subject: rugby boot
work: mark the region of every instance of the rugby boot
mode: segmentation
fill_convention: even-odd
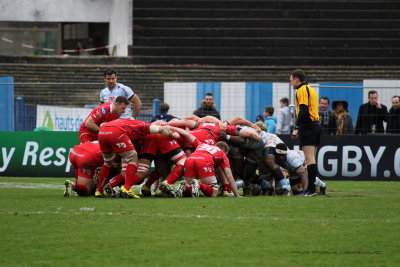
[[[121,197],[126,198],[132,198],[139,199],[141,198],[137,195],[135,193],[133,189],[133,187],[132,187],[128,190],[126,190],[124,186],[122,186],[121,191]]]
[[[187,186],[187,184],[185,180],[181,181],[176,191],[175,192],[175,198],[179,198],[183,196],[183,194],[186,190]]]
[[[199,184],[197,180],[198,179],[194,179],[191,181],[192,191],[192,197],[195,198],[199,197]]]
[[[325,190],[327,190],[326,186],[322,187],[321,185],[319,192],[321,195],[327,195],[327,191]]]
[[[147,197],[151,196],[151,192],[149,187],[145,185],[144,184],[141,188],[141,192],[143,196]]]
[[[175,197],[175,188],[166,181],[168,180],[165,180],[161,183],[164,188],[168,194],[169,195],[173,197]]]
[[[72,196],[72,192],[75,185],[72,181],[68,180],[65,181],[65,186],[64,197],[70,197]]]

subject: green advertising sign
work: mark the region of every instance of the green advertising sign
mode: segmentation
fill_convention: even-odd
[[[75,145],[79,144],[78,136],[78,132],[63,132],[41,131],[39,132],[0,132],[0,176],[38,177],[74,177],[74,172],[68,159],[69,152]]]

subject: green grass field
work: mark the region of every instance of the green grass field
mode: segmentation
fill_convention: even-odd
[[[299,266],[308,265],[333,266],[400,266],[400,182],[358,182],[328,181],[328,195],[311,198],[297,197],[261,197],[233,198],[225,197],[213,199],[203,197],[196,199],[175,199],[157,198],[125,199],[63,198],[64,179],[46,178],[22,178],[0,177],[0,266],[207,266],[275,266],[280,265]]]

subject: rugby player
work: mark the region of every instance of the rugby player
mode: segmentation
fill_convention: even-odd
[[[217,142],[216,146],[200,142],[194,135],[180,128],[172,127],[172,129],[178,132],[182,136],[186,138],[188,142],[192,144],[195,150],[185,161],[185,168],[184,181],[181,182],[178,188],[175,192],[176,197],[186,196],[190,195],[198,198],[200,189],[206,196],[212,197],[216,197],[218,192],[218,186],[215,174],[214,165],[218,166],[223,172],[231,187],[233,193],[235,197],[239,197],[235,182],[230,168],[229,161],[226,155],[230,147],[225,142],[221,141]],[[200,178],[201,184],[196,180]]]
[[[176,139],[158,134],[149,134],[144,137],[143,142],[143,147],[139,154],[139,158],[138,173],[139,179],[144,179],[148,172],[152,161],[155,160],[156,170],[158,174],[163,174],[164,178],[169,172],[170,165],[170,161],[176,164],[172,170],[171,174],[162,183],[164,189],[174,197],[174,189],[173,185],[176,181],[178,179],[184,175],[184,163],[186,159],[186,156]],[[146,182],[141,189],[142,194],[146,196],[150,196],[150,186],[154,183],[156,179],[160,177],[159,175],[153,174]]]
[[[104,196],[103,189],[106,177],[109,175],[115,155],[116,154],[120,155],[122,168],[126,170],[125,184],[121,189],[121,196],[129,198],[141,198],[135,194],[131,186],[135,184],[140,180],[137,174],[138,159],[136,150],[132,142],[138,140],[151,133],[160,133],[167,136],[171,136],[176,138],[180,135],[171,132],[167,126],[163,126],[150,124],[136,120],[124,119],[119,119],[103,124],[99,133],[99,138],[100,148],[103,155],[104,161],[99,174],[99,183],[95,195],[100,197]]]
[[[304,152],[300,150],[292,150],[288,149],[284,143],[279,143],[276,147],[275,151],[277,163],[282,167],[288,171],[289,177],[293,192],[298,195],[304,195],[304,189],[307,188],[308,182],[307,172],[306,167],[307,167]],[[320,194],[325,195],[327,190],[326,185],[322,180],[316,177],[315,186],[319,187]]]
[[[142,106],[142,103],[140,99],[137,94],[135,94],[131,88],[120,83],[117,83],[117,72],[112,69],[108,69],[104,71],[104,80],[107,85],[107,87],[103,89],[100,93],[100,103],[103,104],[109,102],[114,102],[118,96],[124,96],[133,104],[133,108],[131,110],[131,105],[128,105],[125,112],[121,116],[121,118],[127,119],[131,118],[136,120],[136,117],[140,111]]]
[[[71,164],[75,171],[75,182],[69,181],[71,180],[66,180],[65,185],[66,188],[64,194],[65,197],[69,197],[72,196],[72,191],[74,191],[80,196],[87,196],[91,195],[93,190],[95,186],[93,181],[93,177],[95,173],[96,168],[103,166],[103,158],[98,140],[94,142],[87,142],[83,144],[77,145],[70,151],[69,158]]]
[[[129,102],[126,98],[122,96],[118,96],[113,103],[109,102],[101,105],[93,109],[89,115],[83,122],[80,127],[79,134],[79,139],[80,143],[92,142],[98,140],[98,133],[100,129],[101,124],[105,122],[111,121],[119,118],[125,111]]]

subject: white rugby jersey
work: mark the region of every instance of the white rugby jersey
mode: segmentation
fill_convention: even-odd
[[[131,88],[120,83],[117,83],[116,87],[111,91],[110,91],[108,87],[104,88],[100,93],[100,101],[101,103],[114,102],[117,97],[120,96],[125,96],[129,101],[135,94]],[[125,119],[129,119],[131,116],[131,104],[129,104],[126,109],[124,113],[120,116],[120,120],[121,118]]]
[[[266,133],[262,136],[262,140],[264,144],[264,147],[276,147],[276,145],[283,142],[276,134]]]
[[[285,161],[282,165],[282,167],[289,171],[289,173],[293,173],[300,167],[305,164],[305,156],[303,151],[299,150],[288,150],[286,156],[286,163]]]

